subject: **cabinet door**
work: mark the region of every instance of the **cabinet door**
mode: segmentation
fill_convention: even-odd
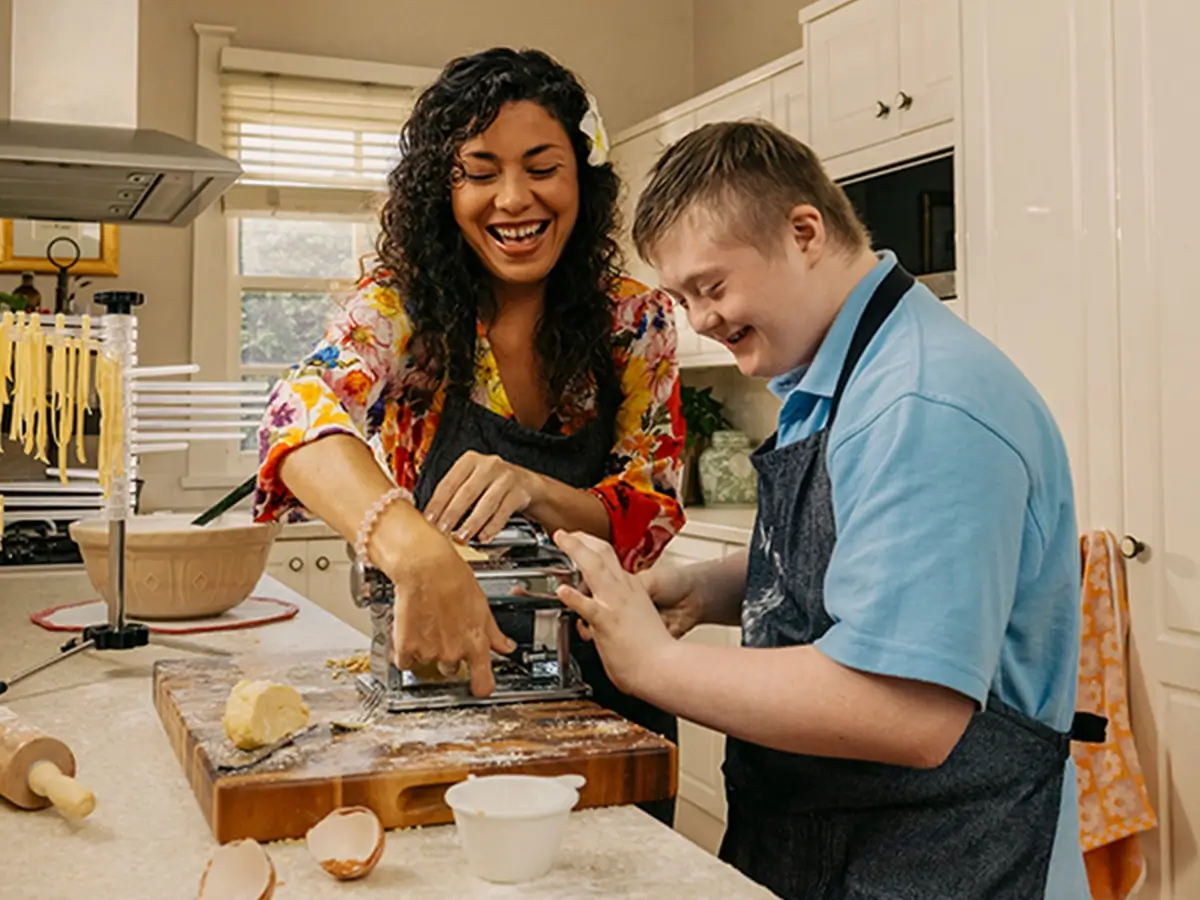
[[[309,599],[344,622],[366,635],[371,633],[370,617],[367,611],[354,605],[350,589],[351,563],[347,555],[346,542],[339,538],[308,541],[308,583]]]
[[[799,140],[809,143],[808,71],[801,63],[779,73],[770,80],[772,95],[772,122],[778,127]]]
[[[876,144],[899,135],[899,118],[894,107],[899,85],[897,24],[897,0],[858,0],[810,23],[807,29],[807,67],[810,71],[811,123],[812,144],[819,155],[827,158]]]
[[[721,97],[702,107],[696,113],[696,127],[715,122],[725,122],[751,119],[772,120],[772,100],[770,79],[752,85]]]
[[[1200,764],[1200,515],[1200,471],[1195,464],[1200,422],[1196,415],[1200,365],[1195,346],[1200,324],[1195,282],[1196,209],[1200,208],[1200,170],[1196,164],[1196,87],[1200,82],[1200,59],[1194,39],[1200,31],[1200,5],[1193,0],[1116,0],[1109,40],[1114,41],[1118,192],[1121,364],[1123,415],[1125,531],[1144,542],[1147,548],[1127,564],[1132,653],[1130,693],[1134,735],[1160,827],[1140,837],[1149,859],[1146,900],[1191,900],[1200,896]],[[1102,15],[1088,4],[1089,18]]]
[[[679,796],[721,821],[726,819],[726,803],[723,773],[721,769],[725,754],[725,736],[715,731],[682,718],[679,722]],[[683,638],[685,642],[721,646],[728,645],[727,629],[720,626],[699,626]]]
[[[622,220],[621,243],[626,265],[625,270],[629,276],[650,286],[658,285],[658,277],[654,269],[639,258],[633,245],[631,233],[638,198],[648,181],[651,170],[661,154],[667,147],[694,129],[696,122],[695,114],[686,114],[622,143],[614,148],[612,154],[613,163],[623,182],[621,210]],[[700,337],[691,329],[684,310],[676,307],[675,315],[678,344],[678,356],[681,366],[687,366],[701,350]]]
[[[899,89],[893,101],[902,132],[911,132],[953,119],[957,103],[958,33],[958,0],[899,0]]]
[[[650,131],[630,139],[614,147],[611,154],[612,163],[622,182],[620,208],[621,220],[620,245],[625,258],[625,272],[632,278],[652,285],[657,280],[654,271],[639,258],[633,245],[631,234],[637,200],[646,183],[650,171],[660,152],[660,139],[657,131]]]
[[[679,722],[679,797],[721,824],[725,821],[726,811],[724,780],[721,769],[724,759],[725,735],[682,718]],[[732,548],[722,542],[688,537],[676,537],[661,560],[663,565],[678,566],[720,558]],[[697,627],[682,639],[687,642],[721,646],[737,645],[740,641],[738,628],[705,625]]]
[[[1038,6],[1037,27],[1012,20],[1008,0],[981,0],[963,5],[962,144],[954,165],[963,167],[964,196],[959,234],[971,236],[964,244],[967,320],[1005,352],[1043,395],[1057,422],[1069,451],[1080,527],[1117,527],[1121,519],[1121,368],[1114,359],[1127,322],[1118,307],[1115,173],[1111,35],[1101,14],[1109,6],[1085,0],[1047,0]]]
[[[302,596],[308,597],[308,580],[307,541],[277,541],[271,548],[266,569],[266,573]]]

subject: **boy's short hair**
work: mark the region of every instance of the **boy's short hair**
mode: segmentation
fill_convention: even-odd
[[[638,200],[632,234],[638,254],[649,263],[654,249],[681,217],[695,208],[718,215],[729,235],[770,254],[789,215],[796,206],[809,204],[819,212],[833,241],[846,251],[857,251],[870,247],[867,232],[842,189],[829,178],[815,153],[805,144],[765,121],[710,123],[690,133],[666,149],[651,171],[650,181]]]

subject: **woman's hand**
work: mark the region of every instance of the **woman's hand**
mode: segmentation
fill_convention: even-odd
[[[638,694],[641,685],[653,678],[653,673],[665,656],[669,656],[675,645],[642,580],[623,569],[609,544],[591,535],[558,531],[554,538],[558,546],[572,558],[586,582],[589,595],[565,585],[558,589],[559,598],[587,622],[591,637],[596,643],[606,670],[615,685],[625,693]]]
[[[425,509],[426,517],[444,533],[454,532],[454,538],[465,543],[476,538],[485,543],[493,539],[505,526],[513,514],[525,511],[533,503],[538,492],[539,478],[533,473],[509,463],[498,457],[468,451],[462,455],[438,485]]]
[[[464,659],[469,667],[472,693],[477,696],[489,696],[495,688],[491,665],[491,650],[511,654],[516,644],[499,630],[478,581],[446,537],[422,523],[422,533],[409,533],[406,540],[389,540],[388,533],[381,528],[373,545],[394,588],[393,662],[401,669],[410,669],[415,664],[437,662],[443,671],[451,671]]]

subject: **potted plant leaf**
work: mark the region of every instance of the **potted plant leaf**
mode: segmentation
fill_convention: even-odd
[[[684,464],[681,496],[685,505],[702,502],[698,478],[694,477],[696,462],[700,453],[711,439],[713,433],[733,427],[724,414],[724,403],[712,396],[712,387],[694,388],[685,385],[681,387],[681,406],[686,425],[686,434],[683,456]]]

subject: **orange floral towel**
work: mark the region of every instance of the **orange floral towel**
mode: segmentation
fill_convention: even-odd
[[[1138,835],[1158,825],[1149,799],[1131,731],[1126,682],[1128,611],[1124,566],[1115,537],[1106,531],[1095,531],[1081,537],[1083,568],[1081,649],[1077,709],[1108,717],[1106,740],[1103,744],[1072,743],[1072,755],[1076,765],[1080,813],[1080,835],[1093,900],[1126,900],[1138,891],[1145,879],[1146,865]]]

